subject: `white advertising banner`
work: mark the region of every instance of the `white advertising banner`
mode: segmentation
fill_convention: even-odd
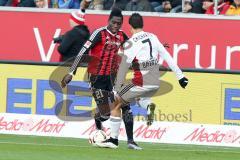
[[[152,126],[147,126],[145,122],[135,122],[134,127],[134,136],[136,141],[147,142],[162,143],[185,144],[209,145],[220,146],[240,147],[240,126],[215,125],[207,125],[182,123],[162,122],[154,122]],[[93,120],[81,121],[64,121],[55,116],[20,114],[0,113],[0,134],[32,135],[43,136],[63,137],[84,138],[88,138],[91,132],[95,130],[95,125]],[[119,139],[126,140],[126,136],[125,131],[124,124],[122,123]],[[105,131],[109,136],[110,133],[108,121],[104,123]]]

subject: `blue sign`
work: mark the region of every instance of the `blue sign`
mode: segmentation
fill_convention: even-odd
[[[11,78],[7,78],[7,91],[6,102],[7,100],[6,111],[8,113],[33,114],[46,115],[58,115],[61,111],[65,103],[67,107],[66,112],[66,116],[79,116],[92,117],[92,110],[95,106],[92,105],[93,98],[90,91],[89,85],[87,82],[79,81],[73,81],[67,86],[66,101],[64,98],[64,94],[62,89],[60,85],[55,81],[45,80],[39,79],[35,80],[31,79]],[[146,115],[146,110],[139,107],[136,103],[131,103],[132,110],[134,115]],[[56,102],[51,106],[45,106],[49,100]],[[46,92],[51,92],[54,96],[49,97],[43,94]],[[33,98],[36,99],[36,103],[33,105]],[[36,81],[36,85],[33,87],[33,81]],[[79,92],[83,92],[86,94],[76,94]],[[81,109],[79,109],[75,106],[81,106]],[[36,110],[35,114],[33,110]]]
[[[240,120],[240,89],[238,89],[226,88],[225,91],[225,97],[224,114],[224,119],[227,120]]]
[[[55,81],[43,80],[36,80],[36,87],[33,86],[33,79],[10,78],[9,77],[7,81],[6,112],[9,113],[32,114],[47,115],[56,115],[61,110],[64,103],[64,94],[62,90],[60,85]],[[80,92],[86,92],[90,93],[89,86],[87,82],[77,81],[73,81],[68,85],[67,92],[67,107],[68,105],[66,116],[72,116],[82,114],[86,114],[91,115],[88,108],[92,107],[92,96],[82,96],[75,93]],[[55,104],[52,106],[44,106],[48,100],[55,101]],[[54,96],[50,97],[44,96],[44,92],[47,91],[52,92]],[[79,106],[86,107],[86,110],[75,109],[75,106]],[[33,98],[37,99],[34,105],[33,103]],[[33,108],[37,112],[33,114]]]

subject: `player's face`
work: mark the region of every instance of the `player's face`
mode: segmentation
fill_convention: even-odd
[[[114,16],[109,20],[108,29],[113,33],[117,33],[121,27],[122,25],[122,19],[123,18]]]

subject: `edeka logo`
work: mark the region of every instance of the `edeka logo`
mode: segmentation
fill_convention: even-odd
[[[8,78],[7,81],[6,112],[9,113],[33,114],[48,115],[54,115],[58,112],[56,106],[63,105],[67,104],[60,104],[66,99],[72,102],[68,104],[67,103],[68,107],[66,111],[66,116],[72,116],[81,114],[85,114],[91,118],[92,104],[92,98],[89,89],[88,83],[80,81],[74,81],[70,83],[71,85],[67,88],[65,96],[60,86],[57,82],[53,81],[49,82],[49,80],[35,79]],[[52,89],[49,83],[53,84],[55,89],[57,88],[57,91]]]
[[[88,83],[81,81],[73,81],[67,86],[66,93],[63,93],[62,89],[56,81],[52,81],[40,79],[34,79],[12,78],[8,78],[7,80],[6,107],[6,112],[9,113],[32,114],[45,115],[58,115],[59,118],[63,120],[87,120],[92,119],[93,114],[96,106],[90,92]],[[139,115],[145,115],[146,110],[142,109],[141,113],[135,108],[139,108],[134,102],[132,105],[133,112]],[[76,117],[79,119],[71,119],[61,118],[65,116],[72,117]],[[59,112],[62,112],[64,106],[66,108],[67,105],[67,109],[64,110],[64,113],[59,116]]]
[[[238,85],[233,88],[232,85],[230,89],[230,86],[228,86],[225,88],[224,89],[224,95],[223,100],[224,98],[223,109],[224,109],[222,121],[225,125],[240,125],[240,88],[236,87],[240,85]]]
[[[72,81],[67,87],[66,92],[63,93],[61,86],[55,81],[51,80],[37,79],[10,78],[9,78],[7,80],[7,91],[5,99],[6,103],[6,113],[32,114],[45,115],[57,115],[60,119],[65,120],[81,120],[79,121],[92,119],[93,114],[96,106],[93,99],[89,88],[89,83],[82,81]],[[160,121],[167,121],[188,122],[192,122],[192,111],[190,110],[183,113],[166,113],[160,110],[156,110],[155,120]],[[146,110],[139,107],[136,103],[132,103],[131,106],[133,114],[138,118],[134,120],[140,120],[139,117],[146,115]],[[76,117],[79,119],[68,119],[64,117]]]

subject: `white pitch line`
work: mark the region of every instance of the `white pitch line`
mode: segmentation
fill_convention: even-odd
[[[162,150],[167,151],[179,151],[183,152],[181,151],[186,152],[204,152],[219,153],[229,153],[240,154],[240,150],[239,152],[235,151],[223,150],[222,151],[216,150],[209,150],[205,149],[207,150],[199,149],[194,150],[192,149],[175,149],[161,148],[155,148],[157,149],[153,148],[155,149],[150,149],[149,150],[153,150],[154,152],[154,150],[158,151]],[[147,149],[145,149],[147,150],[149,149]]]
[[[22,145],[28,145],[43,146],[47,146],[62,147],[69,147],[84,148],[89,148],[92,146],[87,146],[73,145],[58,144],[47,143],[43,144],[33,143],[18,143],[14,142],[0,141],[0,144],[7,144]]]
[[[144,150],[161,151],[161,150],[164,151],[175,151],[192,152],[203,152],[220,153],[229,153],[240,154],[240,151],[236,152],[238,151],[231,151],[227,150],[230,148],[222,148],[225,150],[211,150],[195,149],[197,150],[191,149],[179,149],[163,148],[156,148],[152,149],[148,148],[144,148]],[[80,148],[78,149],[83,148],[90,148],[94,147],[90,145],[89,146],[73,145],[57,144],[47,143],[43,144],[33,143],[20,143],[4,141],[0,141],[0,144],[7,144],[22,145],[26,145],[41,146],[45,146],[62,147],[69,147]]]
[[[200,145],[188,144],[190,145],[186,144],[181,144],[165,143],[149,143],[152,145],[160,145],[162,147],[170,146],[170,147],[174,146],[175,147],[184,147],[182,146],[190,148],[191,147],[198,147],[199,149],[201,148],[216,149],[229,150],[234,149],[238,149],[238,147],[234,147],[218,146],[211,146],[207,145],[209,146],[204,145]]]

